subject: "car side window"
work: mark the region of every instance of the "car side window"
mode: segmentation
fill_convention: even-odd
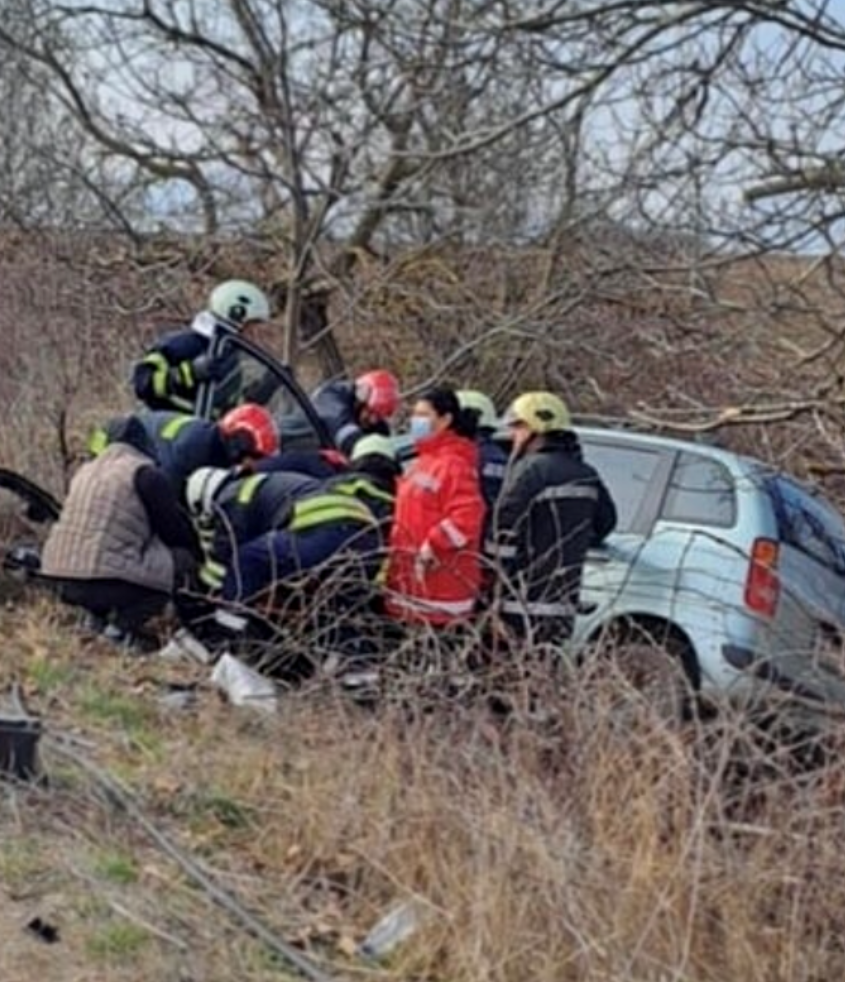
[[[720,462],[702,455],[684,451],[679,453],[671,474],[660,517],[665,520],[721,527],[732,527],[736,520],[736,498],[734,482],[729,471]]]
[[[628,532],[637,530],[637,518],[647,499],[661,492],[653,486],[661,461],[661,454],[655,450],[612,445],[608,443],[583,441],[582,446],[585,460],[596,469],[614,501],[617,511],[616,532]]]
[[[780,539],[840,574],[845,574],[845,523],[840,515],[824,499],[813,496],[796,483],[781,476],[769,478],[768,487],[776,510]]]

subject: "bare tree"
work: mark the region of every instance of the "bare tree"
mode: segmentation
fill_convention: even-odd
[[[841,79],[845,41],[842,11],[828,0],[385,0],[224,0],[17,1],[0,28],[0,43],[40,85],[58,120],[71,120],[77,174],[102,207],[85,212],[139,236],[162,225],[207,237],[248,236],[278,262],[277,287],[285,300],[287,357],[317,345],[325,373],[340,373],[345,362],[324,317],[302,319],[304,300],[326,290],[348,338],[350,323],[409,325],[425,349],[425,371],[447,370],[462,377],[497,367],[493,386],[503,394],[530,377],[560,386],[575,400],[599,409],[623,383],[649,391],[635,410],[642,418],[698,428],[778,415],[785,378],[764,366],[788,343],[800,366],[784,413],[818,421],[821,403],[834,419],[843,350],[841,276],[836,263],[843,227],[840,133],[845,109]],[[645,376],[640,364],[674,365],[705,354],[709,369],[684,382]],[[773,272],[773,255],[810,249],[819,255],[812,276],[805,262]],[[20,143],[37,146],[36,133],[24,131]],[[398,253],[424,249],[413,263]],[[29,217],[39,214],[18,194]]]

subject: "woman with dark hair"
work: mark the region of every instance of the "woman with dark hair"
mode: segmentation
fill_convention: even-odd
[[[416,401],[410,421],[410,431],[418,454],[398,484],[387,571],[386,610],[393,616],[404,620],[443,625],[466,619],[473,613],[481,582],[480,546],[486,508],[480,490],[478,449],[475,442],[477,414],[461,408],[456,392],[448,387],[430,388]]]

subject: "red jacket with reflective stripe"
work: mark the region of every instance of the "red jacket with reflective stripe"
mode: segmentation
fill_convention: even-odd
[[[480,491],[478,449],[476,443],[447,430],[417,442],[418,455],[398,484],[387,574],[387,609],[393,616],[442,624],[472,615],[481,580],[480,547],[486,507]],[[433,559],[423,566],[419,559],[429,550]]]

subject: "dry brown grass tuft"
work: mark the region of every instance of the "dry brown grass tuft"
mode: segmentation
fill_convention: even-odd
[[[603,982],[607,979],[790,982],[841,978],[845,867],[840,846],[845,765],[835,756],[809,770],[741,717],[724,714],[715,721],[672,727],[617,680],[574,677],[555,695],[550,680],[532,679],[533,691],[544,691],[544,713],[497,718],[482,704],[446,703],[418,713],[396,701],[376,710],[359,707],[320,685],[284,697],[279,715],[268,719],[224,705],[197,670],[122,658],[100,642],[83,643],[66,612],[46,601],[8,612],[0,683],[19,681],[52,730],[74,734],[76,747],[126,783],[151,819],[280,934],[332,963],[338,977],[361,977],[377,970],[353,955],[355,945],[383,911],[412,898],[422,913],[420,929],[377,972],[395,979]],[[9,979],[285,978],[284,972],[258,943],[248,938],[78,768],[46,753],[49,787],[3,789],[0,798],[0,967]],[[194,712],[166,711],[157,700],[164,684],[178,679],[201,685]],[[22,930],[36,913],[60,926],[62,941],[47,947]]]

